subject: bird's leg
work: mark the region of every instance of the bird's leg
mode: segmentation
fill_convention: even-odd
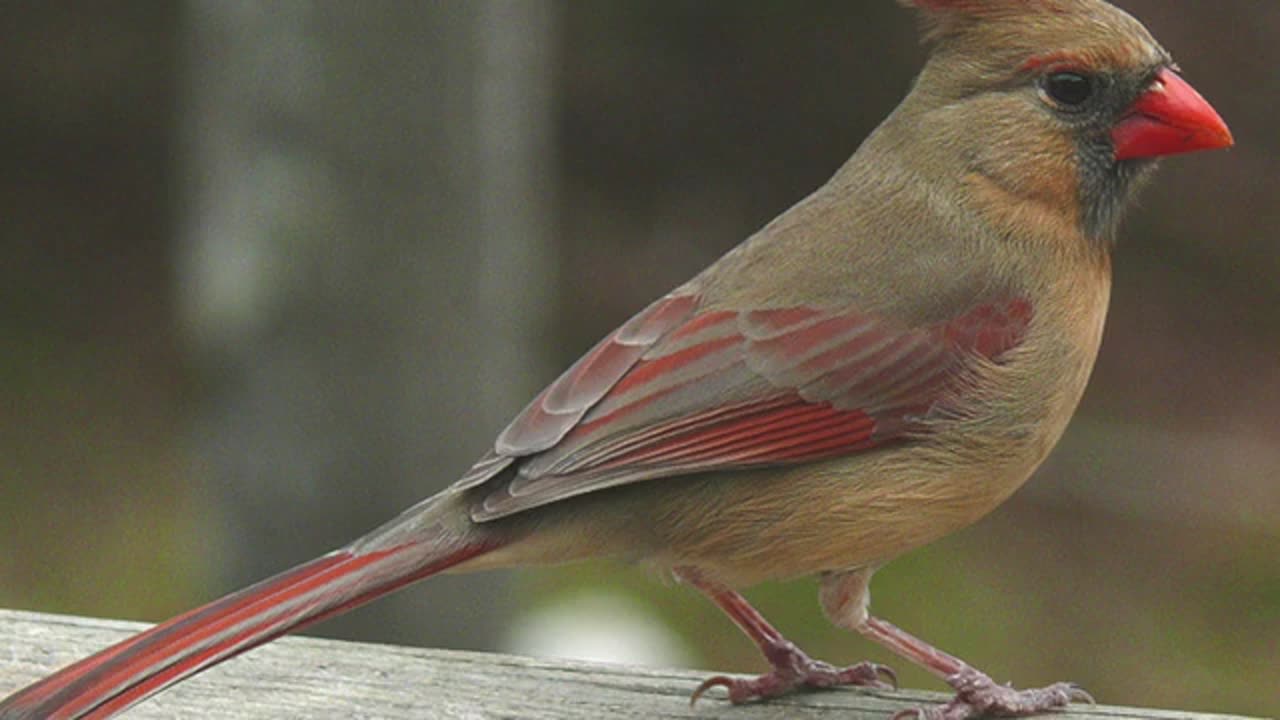
[[[708,678],[692,693],[691,704],[712,687],[721,686],[727,689],[730,702],[736,704],[774,697],[802,688],[824,688],[849,685],[890,688],[896,686],[896,678],[891,668],[865,661],[842,669],[813,659],[787,639],[738,593],[719,583],[710,580],[693,568],[676,568],[676,577],[701,591],[717,604],[759,648],[773,669],[767,673],[751,679],[731,678],[723,675]]]
[[[867,611],[870,570],[844,572],[823,575],[821,599],[828,616],[838,625],[850,628],[882,645],[897,655],[928,670],[948,683],[957,693],[954,699],[944,705],[911,709],[898,714],[898,718],[913,717],[923,720],[970,720],[981,717],[1013,717],[1030,715],[1064,707],[1074,700],[1093,702],[1092,698],[1075,684],[1060,682],[1043,688],[1020,690],[994,682],[990,677],[958,658],[934,647],[888,622],[869,615]]]
[[[1073,701],[1093,702],[1093,697],[1073,683],[1060,682],[1041,688],[1018,690],[1006,685],[998,684],[987,675],[961,660],[930,645],[884,620],[869,615],[856,629],[865,636],[881,644],[901,657],[910,660],[940,677],[956,691],[956,696],[948,703],[939,706],[916,708],[899,713],[899,718],[913,716],[921,720],[969,720],[982,717],[1014,717],[1031,715],[1064,707]]]

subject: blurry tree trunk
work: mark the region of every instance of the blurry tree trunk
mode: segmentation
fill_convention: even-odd
[[[529,0],[331,3],[189,1],[186,10],[189,54],[183,111],[186,200],[178,273],[195,364],[205,380],[191,437],[195,456],[218,504],[208,552],[223,564],[215,588],[227,591],[338,546],[450,482],[468,466],[547,374],[540,339],[546,336],[553,264],[547,238],[551,14],[546,3]],[[509,607],[500,575],[438,579],[322,628],[323,633],[455,647],[486,648],[495,642],[495,618]]]

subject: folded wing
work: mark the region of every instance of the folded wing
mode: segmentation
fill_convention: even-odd
[[[918,420],[961,391],[962,369],[977,358],[998,362],[1023,339],[1033,311],[1021,298],[984,303],[949,321],[916,328],[902,327],[850,308],[789,307],[745,311],[699,310],[696,294],[672,294],[651,305],[596,346],[531,402],[499,436],[493,449],[456,483],[460,489],[492,481],[493,488],[472,511],[476,521],[490,520],[569,497],[625,483],[697,472],[815,461],[864,451],[924,431]]]

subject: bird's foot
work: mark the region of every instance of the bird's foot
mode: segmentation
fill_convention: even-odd
[[[863,662],[842,668],[813,659],[789,641],[783,640],[765,649],[765,654],[774,669],[767,673],[750,679],[732,678],[722,675],[709,678],[699,685],[690,699],[692,705],[710,688],[718,686],[726,688],[730,703],[738,704],[780,696],[801,688],[828,688],[847,685],[891,689],[897,688],[896,674],[891,668],[871,662]]]
[[[971,667],[966,667],[946,680],[957,692],[955,698],[944,705],[907,709],[896,714],[893,720],[970,720],[986,717],[1021,717],[1063,708],[1074,700],[1094,704],[1094,698],[1074,683],[1061,682],[1041,688],[1020,690],[994,682],[989,676]]]

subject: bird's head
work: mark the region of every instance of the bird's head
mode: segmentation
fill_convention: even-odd
[[[1136,19],[1102,0],[899,0],[920,12],[933,52],[904,107],[903,120],[915,124],[916,134],[932,138],[935,149],[949,148],[969,182],[977,184],[978,195],[1007,195],[1006,199],[1037,204],[1046,212],[1073,219],[1086,236],[1110,244],[1122,209],[1156,157],[1232,145],[1232,136],[1220,116],[1180,75],[1171,57]]]

